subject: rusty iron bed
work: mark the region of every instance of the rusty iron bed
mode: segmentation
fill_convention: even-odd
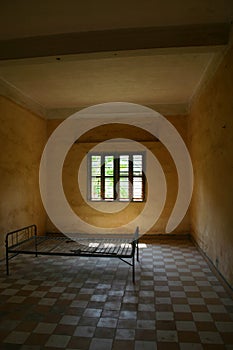
[[[135,284],[135,256],[138,262],[139,259],[139,246],[138,244],[139,234],[138,226],[134,234],[122,234],[114,235],[108,234],[104,235],[100,234],[75,234],[75,238],[74,240],[64,235],[60,236],[61,235],[52,234],[41,236],[37,234],[37,225],[31,225],[8,233],[7,232],[5,241],[6,253],[6,272],[9,276],[9,260],[20,254],[32,254],[36,256],[41,255],[64,256],[100,257],[109,258],[118,258],[132,267],[132,279]]]

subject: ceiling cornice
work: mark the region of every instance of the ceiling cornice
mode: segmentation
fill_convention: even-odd
[[[47,112],[45,108],[35,101],[33,100],[28,96],[27,96],[14,86],[5,81],[1,78],[0,79],[0,95],[5,97],[11,100],[21,106],[31,111],[41,117],[45,119],[47,118]]]
[[[189,105],[185,103],[181,103],[177,104],[146,104],[144,105],[152,109],[165,116],[180,115],[188,115],[189,111]],[[89,106],[85,107],[69,108],[47,109],[46,114],[47,119],[64,119],[70,117],[71,115]]]
[[[44,119],[65,119],[77,112],[89,106],[66,108],[61,108],[47,109],[42,106],[38,103],[27,96],[13,86],[4,81],[0,78],[0,95],[1,95],[11,100],[21,106],[31,111]],[[189,105],[186,103],[181,103],[177,104],[146,104],[147,107],[151,108],[165,116],[170,115],[170,116],[175,115],[187,115],[189,112]]]

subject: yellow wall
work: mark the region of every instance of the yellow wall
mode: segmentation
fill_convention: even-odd
[[[175,232],[189,232],[191,223],[192,234],[198,244],[216,266],[229,283],[233,286],[233,216],[232,212],[233,204],[233,77],[233,48],[231,48],[222,62],[214,76],[204,85],[192,104],[190,116],[172,116],[167,118],[176,128],[187,144],[187,125],[189,129],[189,144],[194,170],[194,190],[190,214],[188,213]],[[4,257],[4,243],[5,233],[20,227],[36,223],[41,233],[45,231],[57,231],[46,216],[40,198],[38,173],[41,154],[47,138],[62,120],[52,120],[46,121],[5,98],[0,96],[0,147],[1,151],[0,162],[0,193],[1,197],[0,208],[0,258]],[[155,142],[148,133],[140,130],[129,130],[124,127],[118,128],[108,127],[89,132],[73,146],[66,158],[63,171],[63,181],[65,193],[70,204],[74,211],[86,221],[95,225],[111,227],[128,222],[140,213],[145,204],[139,203],[132,203],[129,207],[115,215],[101,214],[87,205],[81,196],[78,187],[77,179],[79,166],[84,156],[93,145],[110,137],[127,137],[131,135],[154,153],[165,171],[168,189],[168,194],[165,207],[158,221],[154,224],[149,233],[163,233],[177,195],[177,174],[174,163],[165,147],[159,142]]]
[[[0,243],[1,259],[4,255],[4,241],[6,232],[34,223],[38,226],[40,234],[46,231],[57,231],[44,211],[39,192],[39,167],[41,155],[46,141],[53,130],[60,124],[62,120],[51,120],[45,121],[34,114],[5,98],[1,96],[0,101],[0,145],[1,149],[0,172],[1,181],[0,186],[1,203],[0,208]],[[81,196],[77,181],[79,167],[86,153],[96,144],[106,139],[118,137],[127,138],[134,134],[133,138],[150,150],[158,159],[165,173],[167,184],[167,199],[159,220],[154,224],[148,233],[164,233],[167,222],[175,203],[177,192],[177,172],[172,158],[161,142],[157,142],[152,135],[141,129],[131,126],[126,127],[119,124],[113,126],[100,127],[98,129],[91,130],[81,137],[79,141],[70,150],[65,161],[63,171],[63,182],[65,194],[73,210],[85,221],[98,227],[114,227],[125,224],[138,216],[144,207],[144,203],[132,203],[126,208],[113,215],[108,213],[104,214],[90,207]],[[186,143],[187,139],[187,116],[173,116],[167,118],[176,128]],[[189,212],[175,231],[181,233],[189,232],[190,227]],[[144,214],[141,218],[141,226],[147,223],[148,217]],[[147,161],[147,172],[153,172],[151,164]],[[153,198],[155,210],[157,203],[157,197]],[[118,205],[111,202],[111,206]]]
[[[126,208],[114,213],[103,213],[110,205],[112,209],[120,203],[97,203],[95,209],[90,206],[85,200],[87,197],[86,190],[88,184],[84,181],[81,182],[83,197],[81,195],[78,182],[78,174],[80,165],[83,160],[84,165],[82,169],[85,180],[87,172],[86,165],[88,160],[83,158],[90,149],[101,141],[114,138],[128,138],[132,137],[151,151],[156,157],[160,163],[165,173],[167,184],[167,198],[164,209],[158,221],[154,223],[148,233],[164,233],[167,222],[175,203],[178,188],[177,175],[175,165],[170,155],[161,142],[156,142],[151,134],[141,129],[129,125],[117,124],[113,124],[96,128],[91,130],[81,137],[78,143],[75,143],[68,153],[64,164],[63,173],[63,186],[68,201],[74,212],[83,220],[94,226],[112,228],[127,224],[141,213],[144,207],[144,203],[130,203]],[[187,116],[173,116],[167,118],[176,128],[186,143],[187,135]],[[189,212],[185,217],[175,232],[186,233],[190,230]],[[48,136],[61,122],[61,120],[48,120]],[[148,215],[144,214],[140,216],[140,227],[143,231],[149,219]],[[154,170],[148,160],[148,156],[146,153],[146,175]],[[57,230],[48,219],[47,228],[48,231],[53,232]],[[153,201],[153,205],[156,212],[158,199],[155,194]],[[123,149],[130,152],[130,145],[124,143]],[[114,144],[109,146],[108,152],[114,150]],[[131,231],[136,230],[132,223]],[[156,181],[152,185],[157,186]],[[151,191],[151,187],[146,190]]]
[[[0,204],[0,258],[4,257],[4,245],[5,233],[34,223],[38,225],[39,231],[43,233],[45,229],[45,220],[46,216],[41,202],[39,190],[39,164],[42,152],[46,139],[46,122],[42,119],[7,99],[0,96],[0,147],[1,151],[0,158],[0,195],[1,199]]]
[[[189,131],[191,152],[194,169],[195,183],[191,211],[191,219],[193,235],[199,245],[216,266],[229,283],[233,286],[233,63],[233,48],[231,48],[223,60],[216,73],[209,82],[204,85],[201,91],[191,107],[191,113],[189,123]]]

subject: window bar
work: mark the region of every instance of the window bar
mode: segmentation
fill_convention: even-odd
[[[145,199],[145,191],[146,181],[145,170],[144,166],[145,167],[144,161],[144,157],[142,157],[142,177],[141,175],[142,181],[142,201],[146,200]]]
[[[129,200],[132,201],[133,201],[133,158],[132,154],[130,154],[129,161]]]
[[[105,161],[104,157],[106,156],[102,155],[101,156],[101,199],[104,200],[105,198]]]
[[[120,159],[118,156],[117,159],[114,155],[114,200],[118,200],[119,198],[119,179],[120,181],[119,176],[119,163]]]
[[[146,179],[144,171],[144,166],[143,164],[142,171],[142,201],[146,200],[145,199],[145,193]]]
[[[92,181],[93,177],[92,176],[92,157],[91,155],[88,159],[88,180],[90,177],[91,181],[88,181],[88,198],[89,200],[93,200],[92,193]]]

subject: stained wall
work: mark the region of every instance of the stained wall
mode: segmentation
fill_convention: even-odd
[[[130,230],[134,232],[135,226],[134,219],[140,216],[139,226],[149,234],[165,233],[165,228],[172,210],[175,204],[178,190],[178,181],[176,168],[171,156],[163,144],[157,140],[149,133],[144,130],[129,125],[121,124],[112,124],[92,129],[80,138],[72,147],[68,153],[64,163],[63,172],[63,186],[67,201],[74,212],[84,221],[97,227],[113,228],[127,224],[131,222]],[[87,161],[86,154],[101,142],[115,138],[129,138],[144,146],[146,153],[146,175],[153,179],[150,185],[147,183],[146,191],[147,201],[149,191],[151,196],[151,203],[152,211],[149,212],[144,210],[146,203],[130,203],[126,208],[119,208],[120,203],[97,203],[93,209],[93,203],[87,201]],[[156,171],[153,166],[153,157],[156,157],[164,172],[167,189],[167,196],[164,207],[159,216],[154,218],[152,216],[159,212],[160,192],[159,183],[156,179]],[[175,127],[186,143],[187,140],[187,116],[182,115],[166,117]],[[189,212],[188,211],[183,220],[173,233],[185,233],[189,232],[190,226]],[[48,120],[48,137],[62,121],[63,120]],[[124,141],[122,145],[122,150],[127,151],[135,151],[135,144],[133,148]],[[48,218],[47,226],[47,230],[51,232],[58,231]],[[115,150],[116,144],[109,143],[107,151],[110,152]],[[152,224],[148,227],[148,222],[152,218]],[[109,211],[109,207],[114,210],[111,214]],[[79,181],[80,172],[82,177],[82,181]]]
[[[4,247],[5,233],[34,223],[38,226],[39,232],[43,233],[45,230],[46,215],[41,202],[39,188],[39,165],[42,151],[46,141],[46,121],[9,100],[4,97],[0,97],[0,147],[1,151],[0,156],[0,243],[0,258],[4,257]]]
[[[191,221],[193,237],[201,248],[206,254],[229,283],[233,287],[233,48],[231,47],[222,61],[217,71],[208,82],[205,83],[191,106],[191,112],[189,120],[189,137],[191,154],[194,168],[195,181],[193,197],[191,208]]]
[[[63,120],[44,120],[27,110],[1,96],[0,101],[0,145],[1,149],[0,174],[1,181],[0,186],[1,201],[0,206],[0,241],[1,259],[4,255],[4,241],[6,232],[31,224],[36,223],[41,233],[48,231],[57,232],[58,230],[51,222],[45,212],[42,203],[39,188],[39,166],[42,153],[46,141],[52,132]],[[156,157],[164,172],[167,189],[167,196],[164,207],[159,216],[155,219],[147,233],[149,234],[164,233],[168,219],[175,204],[178,188],[178,181],[176,168],[171,156],[165,147],[149,133],[144,130],[129,126],[119,124],[116,126],[110,125],[89,131],[78,140],[69,151],[65,160],[63,170],[63,185],[65,194],[72,209],[81,219],[97,227],[105,227],[112,228],[129,223],[141,214],[139,223],[142,228],[147,224],[150,215],[143,212],[146,203],[130,203],[127,208],[123,208],[115,213],[103,213],[103,208],[93,207],[86,200],[86,193],[82,190],[87,188],[86,183],[79,189],[78,178],[80,171],[86,179],[87,173],[85,155],[97,144],[110,138],[132,138],[142,145],[151,155]],[[176,128],[187,144],[187,116],[178,115],[166,117]],[[146,188],[147,193],[154,191],[152,198],[152,216],[158,209],[160,190],[156,181]],[[188,233],[190,228],[189,211],[174,232],[179,233]],[[150,162],[147,154],[146,160],[147,173],[156,178],[153,167]],[[119,205],[112,202],[110,207]],[[132,231],[136,226],[132,224]],[[106,207],[110,205],[101,203]]]

